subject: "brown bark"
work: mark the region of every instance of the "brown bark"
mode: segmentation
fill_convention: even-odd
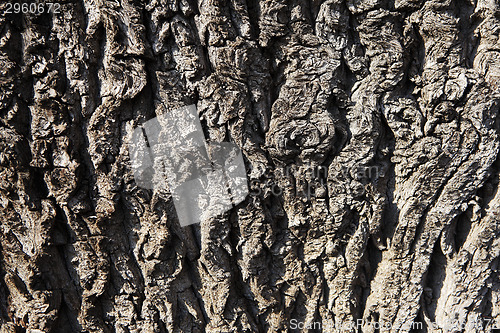
[[[356,327],[361,332],[491,332],[495,324],[500,328],[500,198],[499,185],[500,3],[496,0],[451,1],[423,0],[312,0],[198,0],[113,1],[78,0],[61,2],[59,13],[7,14],[8,3],[0,3],[0,332],[351,332]],[[226,214],[181,229],[169,190],[139,188],[130,167],[129,145],[133,128],[174,108],[196,104],[208,141],[236,143],[244,154],[250,192],[245,201]]]

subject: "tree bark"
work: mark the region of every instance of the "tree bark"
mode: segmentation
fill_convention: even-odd
[[[0,5],[0,332],[494,332],[495,324],[500,329],[500,162],[499,158],[500,48],[500,3],[496,0],[308,0],[153,0],[79,0],[62,2],[49,13],[8,13],[8,2]],[[130,167],[129,146],[133,129],[146,121],[175,108],[195,104],[208,142],[235,142],[244,154],[250,192],[243,202],[228,212],[192,226],[180,227],[169,190],[139,188]]]

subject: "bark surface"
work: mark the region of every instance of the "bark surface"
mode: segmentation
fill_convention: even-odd
[[[62,1],[59,13],[6,14],[8,3],[0,3],[0,332],[356,332],[423,332],[492,332],[493,322],[500,326],[500,158],[500,2],[496,0],[197,0],[77,0]],[[244,154],[250,192],[245,201],[226,214],[181,229],[169,190],[148,190],[137,186],[131,170],[128,144],[135,127],[174,108],[196,104],[208,142],[235,142]]]

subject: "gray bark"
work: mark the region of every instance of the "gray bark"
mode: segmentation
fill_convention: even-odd
[[[499,132],[500,72],[500,3],[496,0],[323,0],[174,0],[134,1],[62,0],[59,14],[6,14],[7,2],[0,6],[0,332],[356,332],[493,332],[494,323],[500,328],[500,190]],[[128,145],[134,127],[169,110],[195,103],[209,142],[234,142],[243,152],[251,192],[243,203],[223,215],[181,229],[169,190],[149,190],[137,186],[131,171]]]

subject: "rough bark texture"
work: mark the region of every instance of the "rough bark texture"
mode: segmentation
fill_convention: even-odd
[[[0,332],[287,332],[304,323],[303,331],[355,332],[345,328],[364,320],[357,328],[363,332],[491,332],[490,317],[500,325],[500,197],[499,122],[500,82],[500,2],[496,0],[227,0],[82,0],[61,2],[60,14],[5,14],[7,3],[0,3]],[[169,191],[142,189],[136,185],[130,169],[128,143],[134,127],[175,107],[196,104],[208,141],[233,141],[243,150],[251,193],[242,204],[223,215],[183,229],[179,226]],[[420,329],[410,325],[412,321],[425,323]]]

